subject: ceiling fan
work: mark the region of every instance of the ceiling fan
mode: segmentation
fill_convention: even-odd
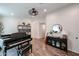
[[[33,8],[29,10],[29,14],[33,16],[34,16],[38,15],[38,11],[34,8]]]

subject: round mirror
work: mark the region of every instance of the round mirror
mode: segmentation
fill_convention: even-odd
[[[52,29],[54,33],[58,33],[62,31],[62,26],[59,24],[55,24],[55,26],[54,24]]]

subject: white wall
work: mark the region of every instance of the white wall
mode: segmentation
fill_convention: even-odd
[[[4,33],[2,34],[9,34],[15,32],[17,32],[17,26],[18,22],[17,24],[17,19],[8,17],[6,17],[2,19],[2,22],[4,26]]]
[[[35,20],[37,21],[32,21],[31,25],[32,23],[31,28],[32,26],[31,30],[32,29],[31,33],[33,38],[38,38],[39,39],[44,37],[44,33],[42,32],[43,30],[40,23],[44,23],[44,21],[43,21]]]
[[[5,17],[1,19],[1,23],[2,22],[4,26],[4,30],[3,34],[9,34],[13,33],[18,32],[17,27],[17,25],[22,24],[22,22],[25,22],[27,25],[27,23],[31,23],[31,21],[26,20],[28,19],[21,20],[23,19],[19,19],[12,17]]]
[[[68,49],[77,53],[79,53],[79,3],[78,5],[74,5],[70,7],[69,7],[57,12],[55,12],[47,16],[46,21],[46,32],[49,32],[51,29],[53,24],[61,24],[64,30],[66,30],[68,34]],[[78,37],[78,39],[75,38]]]
[[[32,38],[40,38],[39,31],[39,22],[38,21],[34,21],[33,23],[32,21],[32,29],[31,27],[32,31],[31,29],[32,34]]]
[[[44,19],[42,18],[37,18],[29,19],[31,18],[24,19],[20,19],[12,17],[4,17],[0,19],[0,22],[1,20],[4,26],[4,33],[2,34],[9,34],[13,33],[18,32],[17,27],[18,24],[22,24],[22,22],[25,22],[26,24],[30,23],[31,25],[31,36],[34,38],[42,38],[41,34],[43,33],[39,30],[42,29],[40,27],[40,23],[44,23]]]

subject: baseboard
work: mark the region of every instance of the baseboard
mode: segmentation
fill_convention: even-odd
[[[68,49],[69,52],[73,52],[74,53],[79,54],[78,52],[72,51]]]

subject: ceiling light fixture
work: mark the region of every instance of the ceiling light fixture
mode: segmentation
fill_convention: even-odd
[[[10,13],[11,16],[15,16],[14,15],[13,11],[12,13]]]
[[[29,10],[29,14],[33,16],[34,16],[38,15],[38,11],[34,8],[33,8]]]
[[[42,10],[45,12],[47,12],[47,9]]]
[[[36,16],[31,16],[34,17]]]

